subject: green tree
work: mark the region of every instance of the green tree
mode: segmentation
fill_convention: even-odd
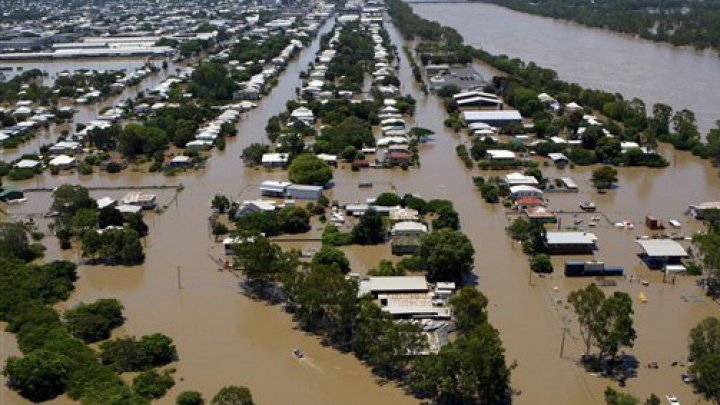
[[[398,378],[405,372],[411,358],[408,354],[420,353],[426,350],[427,342],[416,324],[407,323],[403,324],[395,323],[390,314],[384,311],[375,303],[364,298],[359,305],[358,317],[356,330],[353,336],[353,347],[357,357],[367,362],[377,374],[385,378]]]
[[[250,390],[246,387],[230,386],[225,386],[212,398],[210,405],[252,405],[254,404]]]
[[[22,223],[6,222],[0,224],[0,256],[7,258],[17,258],[23,261],[28,262],[38,257],[39,252],[30,245],[27,228]]]
[[[428,280],[432,282],[441,281],[447,281],[462,282],[467,275],[469,275],[474,267],[474,249],[470,240],[465,234],[449,229],[441,229],[424,236],[421,240],[420,246],[415,256],[419,258],[427,273]]]
[[[530,266],[532,270],[537,273],[549,273],[553,272],[553,266],[549,256],[541,253],[542,254],[537,254],[532,257],[530,261]]]
[[[312,264],[315,265],[337,266],[338,270],[344,273],[350,272],[350,263],[343,251],[332,246],[324,246],[312,256]]]
[[[615,292],[613,295],[605,299],[602,305],[600,313],[601,320],[600,329],[596,334],[597,344],[601,351],[601,358],[607,354],[614,358],[617,354],[621,347],[632,347],[636,338],[636,332],[633,326],[633,317],[632,300],[628,294],[623,292]]]
[[[589,355],[598,332],[601,328],[602,318],[602,306],[605,299],[605,295],[596,284],[592,283],[584,289],[572,291],[568,296],[568,301],[573,308],[578,318],[579,328],[585,344],[585,353]]]
[[[420,397],[433,399],[436,403],[505,403],[512,368],[506,364],[502,344],[497,331],[486,323],[461,336],[454,342],[443,347],[438,354],[417,357],[413,362],[412,373],[410,377],[410,388]]]
[[[392,207],[401,205],[402,200],[397,194],[390,192],[386,192],[379,195],[375,200],[374,205],[381,206]]]
[[[65,317],[68,329],[73,335],[88,343],[96,342],[102,340],[108,339],[113,328],[121,326],[124,322],[124,318],[122,314],[123,306],[117,299],[101,299],[89,304],[80,304],[74,308],[65,312],[64,317]]]
[[[22,396],[34,402],[46,401],[62,394],[65,390],[71,368],[69,358],[54,352],[42,350],[36,350],[21,358],[13,357],[8,358],[3,374],[8,377],[9,386],[13,389],[18,390]]]
[[[604,397],[606,404],[611,405],[639,405],[639,399],[629,394],[625,393],[619,392],[609,387],[607,387],[604,392]]]
[[[176,405],[204,405],[205,401],[200,393],[196,391],[185,391],[180,393],[176,399]]]
[[[593,170],[592,175],[592,180],[593,186],[599,190],[608,189],[612,187],[612,185],[618,181],[617,176],[617,171],[615,168],[606,165]]]
[[[381,243],[385,240],[385,231],[381,215],[375,210],[371,208],[361,217],[357,224],[353,227],[352,232],[353,238],[356,243],[363,245],[373,245]]]
[[[97,221],[98,221],[97,225],[99,229],[103,229],[109,226],[123,226],[124,222],[123,216],[114,206],[108,206],[104,207],[98,211]]]
[[[80,185],[62,184],[53,191],[53,202],[51,208],[52,210],[64,215],[71,216],[80,209],[85,208],[96,208],[96,201],[89,196],[88,189]]]
[[[391,261],[383,259],[379,263],[377,267],[369,270],[368,273],[369,276],[402,276],[406,275],[405,270],[399,267],[394,265]]]
[[[293,234],[307,232],[310,228],[310,215],[304,208],[293,206],[287,206],[280,210],[277,214],[279,226],[280,226],[283,232]]]
[[[244,238],[244,242],[237,244],[234,248],[236,254],[233,267],[237,270],[241,271],[247,278],[248,285],[252,292],[262,296],[272,284],[279,280],[281,276],[291,271],[297,267],[297,256],[293,254],[283,252],[279,246],[270,242],[265,236],[249,234],[241,234],[240,238]]]
[[[456,294],[451,297],[449,304],[452,309],[455,320],[457,325],[457,329],[462,333],[467,333],[478,326],[487,322],[487,310],[488,300],[479,290],[471,286],[465,286],[458,290]]]
[[[166,371],[161,374],[154,370],[149,370],[141,373],[133,379],[133,390],[141,396],[150,399],[157,399],[163,397],[169,389],[173,387],[175,384],[173,377]]]
[[[432,222],[433,229],[436,230],[446,228],[453,230],[457,230],[460,229],[460,223],[458,214],[453,208],[449,207],[441,207],[437,212],[437,216]]]
[[[253,143],[246,147],[243,151],[241,157],[246,165],[251,166],[256,166],[262,163],[262,155],[269,152],[269,146],[258,143]]]
[[[716,317],[707,317],[691,330],[689,336],[689,347],[690,357],[695,361],[690,368],[693,385],[700,392],[709,400],[715,402],[720,402],[720,380],[718,377],[720,374],[720,318]]]
[[[313,264],[308,271],[299,271],[286,278],[284,286],[287,298],[286,304],[304,330],[319,333],[324,332],[330,342],[337,347],[344,348],[348,347],[352,339],[356,316],[357,296],[357,285],[355,281],[348,279],[334,266]]]
[[[288,174],[290,181],[297,184],[312,185],[324,185],[331,180],[333,176],[331,167],[324,161],[318,158],[315,154],[304,153],[297,156],[290,165],[288,170]]]

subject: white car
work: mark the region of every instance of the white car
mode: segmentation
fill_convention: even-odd
[[[680,401],[673,395],[666,395],[666,398],[669,404],[672,405],[680,405]]]

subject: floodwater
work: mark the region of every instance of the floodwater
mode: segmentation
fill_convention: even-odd
[[[236,276],[218,270],[214,261],[223,255],[220,246],[211,237],[208,229],[209,201],[216,192],[243,199],[259,197],[256,185],[263,180],[287,178],[284,172],[245,168],[239,156],[246,145],[265,140],[264,127],[268,118],[285,108],[285,101],[293,97],[300,82],[298,76],[319,49],[316,41],[289,65],[273,92],[239,122],[239,134],[224,152],[214,151],[205,169],[170,178],[161,175],[132,173],[46,176],[19,186],[53,186],[65,183],[129,185],[183,184],[185,188],[174,201],[174,190],[158,192],[161,205],[168,205],[164,213],[148,215],[147,261],[141,266],[126,268],[95,266],[80,266],[77,291],[63,307],[104,297],[116,297],[124,303],[127,321],[120,333],[136,335],[162,331],[175,339],[180,356],[176,376],[177,385],[158,403],[171,404],[179,392],[190,389],[201,391],[207,399],[225,384],[247,385],[260,404],[404,404],[419,403],[394,385],[378,385],[369,370],[353,357],[322,346],[318,339],[295,329],[290,317],[282,309],[251,300],[241,294]],[[405,56],[401,52],[400,77],[403,93],[412,93],[417,99],[416,125],[435,130],[434,140],[420,147],[421,167],[407,171],[372,169],[354,173],[347,168],[337,168],[331,198],[343,203],[359,201],[389,189],[430,198],[450,198],[460,214],[463,230],[471,239],[476,250],[475,272],[479,288],[490,298],[490,321],[500,330],[509,362],[518,361],[512,380],[513,388],[522,392],[514,400],[519,404],[602,404],[602,390],[612,382],[585,374],[575,363],[583,351],[574,318],[562,305],[565,294],[591,281],[566,279],[560,274],[565,257],[554,257],[557,272],[549,278],[533,277],[529,286],[528,263],[520,248],[504,235],[507,217],[502,207],[485,204],[473,187],[472,175],[502,175],[466,169],[454,152],[457,144],[468,141],[466,135],[454,134],[443,127],[444,109],[437,98],[420,94]],[[635,301],[637,340],[635,349],[628,351],[643,364],[657,360],[660,370],[639,369],[639,377],[628,381],[627,390],[638,396],[676,394],[684,404],[699,400],[680,379],[683,369],[669,365],[686,357],[687,331],[703,317],[718,314],[715,303],[682,299],[703,294],[692,277],[679,277],[675,285],[663,284],[661,276],[642,267],[633,238],[646,232],[641,223],[647,212],[663,219],[680,219],[687,234],[701,225],[683,214],[689,204],[720,198],[717,170],[687,154],[663,150],[675,164],[667,169],[620,169],[620,188],[600,196],[589,187],[590,168],[544,169],[546,176],[572,176],[581,187],[581,193],[550,195],[552,208],[575,210],[579,201],[591,198],[611,221],[632,220],[638,225],[634,231],[618,231],[604,221],[596,230],[600,249],[596,256],[650,282],[648,288],[619,279],[615,289],[628,291],[634,299],[641,290],[647,293],[648,304]],[[382,258],[390,258],[390,246],[345,248],[356,272],[364,273]],[[31,193],[28,204],[11,208],[11,213],[44,212],[51,201],[47,194]],[[48,257],[76,257],[72,252],[59,253],[56,242],[49,240]],[[298,362],[289,354],[296,346],[308,353],[309,360]],[[562,359],[558,354],[564,325],[570,328]],[[284,243],[285,248],[318,248],[311,242]],[[392,25],[388,26],[392,41],[400,47],[401,39]],[[4,391],[9,404],[22,402],[14,392]],[[373,189],[357,188],[360,181],[374,182]],[[17,351],[12,342],[6,344],[4,356]],[[95,198],[108,193],[94,190]],[[54,403],[69,402],[62,397]]]
[[[666,103],[676,109],[688,108],[696,113],[699,126],[703,134],[713,127],[720,116],[717,106],[720,105],[720,58],[715,50],[699,51],[639,39],[605,30],[589,28],[577,24],[521,13],[491,4],[475,2],[452,4],[412,4],[413,10],[422,16],[458,30],[468,44],[481,47],[492,54],[504,54],[556,70],[562,79],[589,87],[622,93],[626,98],[638,97],[645,101],[648,107],[657,102]]]

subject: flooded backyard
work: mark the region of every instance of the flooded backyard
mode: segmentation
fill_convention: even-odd
[[[259,404],[410,404],[419,402],[392,384],[379,385],[370,371],[351,354],[343,354],[321,344],[319,339],[296,329],[291,317],[280,308],[244,297],[233,274],[219,271],[217,261],[224,253],[209,232],[209,201],[217,192],[237,198],[258,198],[257,184],[264,180],[286,178],[285,172],[245,167],[239,155],[249,143],[266,141],[264,128],[268,119],[282,110],[300,84],[299,74],[314,58],[319,46],[317,39],[290,64],[271,94],[240,119],[238,136],[222,151],[214,150],[206,168],[174,177],[128,171],[116,174],[42,176],[17,186],[50,188],[70,182],[92,187],[112,185],[133,186],[184,185],[177,195],[173,189],[158,191],[159,204],[167,206],[163,213],[145,216],[151,232],[146,239],[146,262],[140,267],[80,266],[76,292],[64,306],[106,297],[118,298],[125,305],[126,324],[115,333],[139,335],[161,331],[174,339],[179,353],[175,387],[158,403],[171,404],[178,393],[190,389],[201,391],[207,399],[225,384],[247,385]],[[421,94],[404,54],[399,51],[402,94],[410,93],[417,99],[416,124],[435,131],[432,141],[420,146],[420,167],[405,171],[376,169],[352,172],[348,164],[335,170],[331,199],[353,203],[392,189],[401,195],[410,192],[426,199],[441,198],[451,199],[460,215],[462,230],[473,241],[478,287],[489,297],[490,321],[499,329],[510,361],[519,363],[512,376],[512,387],[521,392],[513,401],[519,404],[602,404],[602,390],[612,382],[583,372],[576,362],[583,350],[574,315],[565,306],[565,295],[590,281],[564,278],[561,271],[564,261],[585,258],[553,256],[556,272],[547,278],[529,277],[527,259],[519,246],[504,234],[508,221],[503,207],[484,203],[471,177],[505,174],[466,169],[455,153],[456,145],[470,142],[466,134],[456,134],[444,127],[445,110],[438,98]],[[593,200],[608,219],[592,231],[599,237],[596,259],[624,267],[627,273],[649,282],[649,287],[619,279],[617,287],[605,287],[606,294],[618,289],[635,296],[643,290],[649,302],[634,301],[637,341],[631,353],[642,364],[656,360],[661,367],[654,371],[640,365],[637,378],[628,380],[627,390],[639,396],[675,394],[687,404],[700,401],[679,377],[686,370],[669,364],[686,359],[688,330],[704,317],[719,313],[716,303],[693,297],[703,295],[692,277],[678,277],[675,285],[662,283],[662,274],[648,271],[639,258],[635,237],[644,234],[643,219],[648,214],[681,221],[686,236],[701,225],[683,214],[690,204],[720,199],[718,170],[686,153],[660,149],[672,164],[666,169],[620,168],[618,189],[600,196],[590,187],[591,168],[541,167],[546,177],[570,176],[580,185],[580,193],[556,193],[549,197],[554,208],[575,212],[579,200]],[[713,112],[694,107],[692,90],[671,90],[618,75],[607,77],[597,70],[596,83],[586,76],[565,76],[565,69],[580,75],[593,73],[568,62],[564,70],[530,54],[517,55],[558,70],[562,78],[645,98],[647,102],[662,101],[678,107],[687,105],[695,110],[706,130]],[[494,53],[493,38],[465,31],[483,25],[471,23],[481,11],[461,10],[485,5],[440,5],[415,6],[421,15],[455,25],[471,44],[479,44]],[[344,248],[353,266],[362,274],[390,255],[390,245],[370,247],[353,246]],[[43,213],[51,203],[49,192],[28,193],[28,203],[10,209],[11,214]],[[74,252],[61,252],[54,239],[47,238],[48,258],[77,259]],[[12,335],[3,332],[4,357],[18,353]],[[708,98],[720,97],[707,86],[720,86],[720,78],[703,87],[704,102],[719,105]],[[611,222],[631,220],[639,225],[633,231],[617,230]],[[17,393],[1,388],[8,404],[21,403]],[[309,358],[300,363],[289,352],[300,346]],[[392,24],[387,26],[392,40],[401,49],[402,41]],[[320,247],[309,242],[282,242],[283,247]],[[570,327],[562,359],[560,355],[562,327]],[[164,78],[162,72],[145,80],[141,86],[151,86]],[[358,189],[359,182],[373,182],[373,189]],[[97,189],[91,196],[117,195]],[[58,398],[51,403],[69,403],[68,398]],[[320,33],[328,32],[333,24],[328,22]],[[569,213],[567,223],[576,218]]]

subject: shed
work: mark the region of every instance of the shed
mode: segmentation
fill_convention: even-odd
[[[668,239],[643,239],[635,241],[642,249],[645,255],[652,258],[678,258],[687,257],[688,255],[684,247],[674,240]]]
[[[465,124],[469,124],[477,122],[480,122],[495,126],[501,126],[513,123],[521,123],[522,117],[518,110],[494,110],[492,111],[462,111],[462,120]]]
[[[291,185],[291,183],[282,181],[263,181],[260,186],[261,195],[282,198],[286,196],[286,192],[287,188]]]
[[[596,247],[596,242],[597,238],[595,234],[584,232],[546,232],[546,241],[548,249],[551,253],[568,254],[578,254],[591,253]]]
[[[308,200],[318,200],[322,196],[323,188],[322,186],[308,185],[291,185],[287,187],[287,196],[291,198],[297,199]]]
[[[378,294],[399,293],[422,293],[430,291],[425,276],[389,276],[387,277],[370,277],[366,280],[362,280],[359,285],[359,290],[358,295],[362,296],[369,293],[377,298]]]
[[[13,185],[2,185],[0,188],[0,201],[5,202],[20,200],[24,199],[24,193]]]

